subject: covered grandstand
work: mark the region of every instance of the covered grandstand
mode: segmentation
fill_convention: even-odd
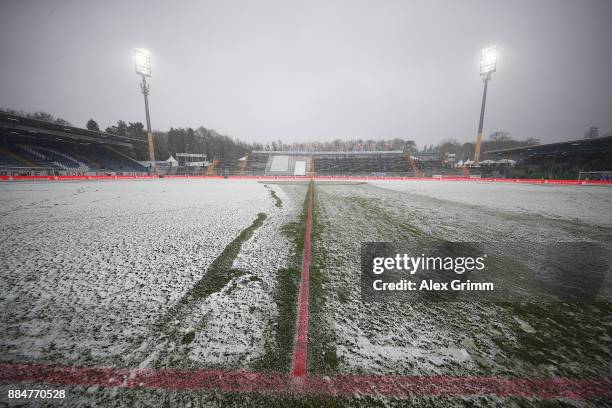
[[[128,175],[142,175],[147,173],[147,168],[117,149],[129,148],[147,141],[136,138],[116,135],[26,118],[0,111],[0,175],[96,175],[105,174]]]
[[[409,177],[429,177],[437,175],[464,175],[464,171],[446,166],[440,159],[437,153],[424,158],[420,153],[413,154],[401,150],[383,151],[277,151],[255,150],[243,158],[230,160],[226,159],[219,161],[215,168],[215,174],[225,176],[239,175],[250,176],[364,176]]]
[[[239,160],[226,160],[219,163],[218,171],[219,175],[256,175],[279,176],[301,176],[317,174],[322,176],[345,175],[371,176],[382,175],[411,176],[415,175],[415,171],[411,163],[409,155],[400,150],[396,151],[321,151],[317,152],[307,151],[256,151]]]
[[[497,150],[484,152],[487,157],[496,159],[498,163],[504,160],[511,160],[517,162],[515,167],[502,169],[507,177],[578,179],[581,172],[600,172],[605,175],[612,170],[612,135],[608,135],[598,138],[584,139],[547,144]],[[494,165],[484,171],[488,173],[498,171]]]

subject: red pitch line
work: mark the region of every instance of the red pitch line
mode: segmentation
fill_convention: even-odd
[[[304,248],[299,295],[296,325],[297,328],[296,333],[295,346],[292,359],[291,374],[292,377],[304,377],[307,373],[308,324],[309,318],[309,273],[311,250],[311,239],[312,217],[313,198],[314,182],[311,180],[308,191],[308,198],[306,228],[304,242]]]
[[[485,396],[535,398],[545,400],[560,399],[581,400],[599,397],[612,398],[612,378],[569,379],[565,378],[532,378],[417,376],[338,376],[334,377],[304,376],[301,385],[296,387],[293,376],[279,373],[257,373],[245,371],[155,369],[129,369],[95,368],[8,363],[0,363],[0,383],[10,384],[21,383],[43,383],[56,386],[78,385],[129,388],[148,388],[172,390],[198,390],[228,392],[344,396],[350,397],[358,395],[383,396],[403,398],[411,396],[433,396],[452,397]]]

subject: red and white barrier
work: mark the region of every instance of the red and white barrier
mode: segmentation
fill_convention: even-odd
[[[90,181],[113,180],[139,180],[163,178],[168,179],[229,179],[252,180],[302,180],[306,181],[312,179],[319,181],[365,181],[372,180],[379,181],[383,180],[392,181],[455,181],[489,183],[489,182],[535,184],[574,185],[612,185],[612,181],[590,180],[532,179],[483,178],[455,177],[397,177],[375,176],[260,176],[243,175],[233,176],[204,176],[182,175],[151,176],[147,175],[141,176],[127,175],[57,176],[42,175],[38,176],[12,176],[4,175],[0,177],[0,181]]]

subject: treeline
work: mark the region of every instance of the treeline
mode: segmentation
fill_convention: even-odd
[[[408,153],[417,153],[419,149],[414,141],[399,138],[378,140],[369,139],[337,140],[325,142],[287,143],[280,140],[264,143],[247,143],[228,136],[219,134],[214,130],[200,127],[196,129],[188,128],[172,128],[166,132],[157,131],[153,134],[157,160],[165,160],[171,155],[182,152],[206,154],[209,160],[218,159],[236,159],[245,155],[253,150],[276,151],[383,151],[398,150]],[[475,142],[460,142],[450,138],[437,144],[426,145],[419,151],[429,153],[437,153],[442,160],[448,153],[455,154],[457,160],[474,159]],[[481,142],[481,160],[487,158],[484,152],[488,151],[540,144],[539,140],[534,138],[528,138],[524,140],[514,140],[508,132],[494,132]],[[141,122],[130,122],[118,121],[116,125],[106,128],[107,133],[122,135],[146,139],[146,132]],[[148,160],[148,151],[145,143],[132,149],[129,153],[138,160]],[[89,121],[87,127],[91,129]]]
[[[154,132],[154,143],[157,151],[160,155],[160,159],[167,159],[170,154],[174,154],[179,152],[188,153],[196,153],[205,154],[209,160],[218,159],[236,159],[244,156],[254,149],[252,145],[234,138],[220,134],[213,129],[209,129],[202,127],[195,129],[189,128],[172,128],[167,132]]]
[[[361,139],[351,140],[342,140],[338,139],[330,142],[285,143],[280,140],[264,144],[263,149],[255,148],[257,150],[282,151],[382,151],[399,150],[408,153],[419,153],[416,143],[412,140],[395,138],[387,140],[365,140]],[[475,142],[459,142],[454,139],[449,139],[436,144],[425,145],[420,151],[426,153],[438,153],[442,159],[448,153],[454,153],[458,159],[464,160],[468,158],[473,159],[475,146]],[[481,142],[481,152],[485,151],[519,147],[539,144],[539,139],[531,138],[523,140],[514,140],[508,132],[495,132]]]
[[[157,131],[153,132],[156,159],[163,160],[177,153],[193,153],[206,154],[209,160],[218,159],[236,159],[242,157],[253,150],[280,151],[380,151],[399,150],[407,152],[415,152],[417,148],[415,141],[396,138],[387,140],[366,140],[360,139],[343,141],[339,139],[329,142],[287,143],[280,140],[264,143],[248,143],[219,133],[212,129],[201,127],[196,129],[190,128],[171,128],[168,132]],[[146,131],[142,122],[127,122],[120,120],[116,124],[105,129],[106,133],[132,137],[146,140]],[[146,144],[139,144],[125,152],[138,160],[148,160],[148,149]],[[87,128],[91,130],[99,130],[96,122],[91,118],[87,123]]]
[[[236,159],[245,155],[256,147],[252,145],[219,133],[212,129],[201,127],[196,129],[190,128],[170,128],[168,132],[158,131],[153,131],[153,137],[156,160],[167,160],[172,154],[176,159],[176,153],[190,153],[205,154],[209,160],[218,159]],[[137,138],[147,140],[146,130],[141,122],[125,122],[121,120],[116,124],[105,129],[106,133]],[[125,151],[137,160],[148,160],[148,148],[146,143],[134,144],[133,148]],[[89,130],[98,125],[91,119],[87,125]]]
[[[536,145],[540,144],[539,139],[532,138],[528,138],[524,140],[516,140],[512,138],[508,132],[494,132],[481,142],[481,160],[489,158],[484,152],[496,150]],[[425,145],[422,152],[429,153],[438,153],[441,159],[445,157],[447,153],[456,155],[456,160],[474,159],[475,142],[459,142],[453,139],[449,139],[442,142],[436,145]]]
[[[254,150],[281,151],[382,151],[399,150],[407,152],[412,152],[416,151],[416,144],[414,141],[395,138],[386,140],[357,139],[351,140],[343,140],[337,139],[333,141],[325,142],[313,142],[301,143],[297,142],[289,143],[285,143],[281,140],[271,142],[264,145],[260,145]]]

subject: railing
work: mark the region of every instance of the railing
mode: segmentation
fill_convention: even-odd
[[[17,176],[21,175],[26,176],[36,176],[40,175],[44,176],[51,175],[60,175],[60,170],[50,167],[30,167],[10,166],[6,166],[0,165],[0,175],[11,176]]]
[[[49,176],[72,177],[101,176],[139,176],[146,175],[146,172],[126,171],[120,171],[108,169],[97,169],[94,171],[89,171],[85,172],[76,170],[75,171],[58,169],[49,167],[31,167],[9,166],[4,166],[0,165],[0,176],[30,176],[34,177],[39,176],[45,177]]]
[[[312,179],[322,181],[368,181],[366,180],[379,181],[383,180],[392,181],[411,181],[452,182],[507,183],[532,184],[573,185],[603,185],[612,186],[612,181],[592,180],[560,180],[526,179],[488,178],[476,178],[454,177],[443,176],[437,177],[415,177],[393,176],[283,176],[265,176],[261,175],[251,176],[247,175],[237,176],[175,175],[168,176],[146,175],[61,175],[57,176],[47,175],[35,175],[29,176],[17,175],[13,176],[0,174],[0,181],[84,181],[107,180],[126,180],[147,179],[151,180],[160,178],[177,179],[221,179],[280,180],[298,180],[307,181]]]

